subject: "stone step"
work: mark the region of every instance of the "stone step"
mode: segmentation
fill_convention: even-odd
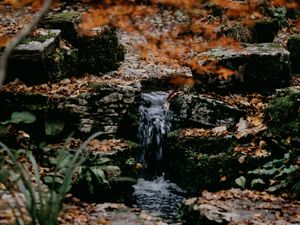
[[[202,53],[198,56],[203,58],[197,62],[201,68],[202,67],[211,64],[215,65],[219,68],[226,68],[234,71],[233,75],[228,77],[227,79],[220,78],[214,71],[206,73],[194,71],[193,75],[198,82],[199,86],[214,90],[223,90],[228,91],[232,90],[243,91],[259,91],[270,90],[288,85],[291,78],[291,68],[289,55],[288,51],[281,47],[271,43],[264,43],[260,44],[245,44],[242,48],[232,49],[218,47]]]
[[[55,29],[50,29],[45,30],[43,29],[41,30],[36,30],[34,35],[31,35],[23,40],[15,49],[12,54],[11,58],[14,59],[26,59],[31,58],[32,61],[39,61],[43,59],[50,54],[58,47],[61,36],[61,30]]]

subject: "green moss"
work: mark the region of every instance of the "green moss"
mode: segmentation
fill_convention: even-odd
[[[102,34],[91,37],[83,37],[79,39],[77,45],[79,49],[80,67],[82,73],[89,72],[89,73],[98,74],[107,72],[118,69],[119,65],[119,62],[124,60],[124,51],[123,47],[119,44],[115,29],[109,29]]]
[[[233,151],[233,141],[231,138],[219,137],[198,137],[194,138],[180,137],[173,131],[167,142],[167,149],[166,158],[168,159],[167,163],[167,172],[172,180],[185,189],[188,193],[193,194],[197,193],[201,190],[205,189],[212,190],[218,190],[222,188],[227,188],[233,181],[234,176],[238,173],[239,169],[237,169],[238,161]],[[226,182],[221,181],[221,177],[225,177],[227,178]]]
[[[103,89],[104,88],[110,88],[111,86],[111,84],[107,82],[93,82],[89,84],[89,86],[92,90],[97,91],[99,91]]]
[[[69,41],[70,43],[75,44],[78,35],[77,32],[77,24],[79,23],[80,19],[80,14],[79,12],[69,11],[70,12],[65,12],[53,14],[45,18],[40,22],[40,26],[50,29],[60,29],[62,38],[63,38]]]
[[[49,77],[51,81],[56,81],[72,76],[76,75],[77,71],[78,54],[78,50],[76,49],[69,49],[71,50],[61,49],[57,48],[53,53],[48,56],[46,62],[49,69]]]
[[[290,53],[290,57],[292,65],[292,69],[293,73],[300,73],[300,59],[299,61],[300,55],[300,36],[299,34],[295,34],[295,35],[290,36],[287,43],[287,48]]]
[[[265,116],[269,130],[273,135],[279,136],[283,138],[291,135],[299,138],[300,128],[300,116],[299,112],[300,108],[300,92],[290,92],[284,96],[274,100],[266,109]]]
[[[41,35],[33,36],[29,36],[22,40],[20,44],[29,44],[31,42],[35,41],[39,42],[43,42],[51,38],[52,38],[56,37],[56,33],[52,33],[50,32],[46,35]]]
[[[69,12],[65,12],[54,14],[46,18],[45,20],[49,22],[54,22],[56,23],[66,21],[71,21],[80,17],[80,13],[79,12],[71,11],[67,11]]]

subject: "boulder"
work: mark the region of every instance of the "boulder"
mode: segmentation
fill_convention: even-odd
[[[218,225],[222,224],[235,225],[240,225],[253,224],[257,225],[262,224],[296,224],[300,223],[299,215],[300,207],[300,203],[297,201],[294,202],[262,192],[253,191],[247,190],[231,189],[229,190],[225,190],[215,193],[208,192],[206,191],[202,192],[202,196],[198,198],[191,198],[184,201],[182,208],[181,217],[183,224],[204,225]]]
[[[226,27],[222,29],[226,31],[222,31],[222,35],[224,32],[226,36],[233,38],[238,41],[248,43],[260,43],[273,42],[274,39],[279,29],[279,24],[277,20],[268,18],[269,19],[262,19],[256,20],[253,24],[249,25],[248,26],[240,22],[238,22],[230,27],[228,28]]]
[[[116,28],[106,27],[102,27],[95,30],[96,35],[92,36],[83,36],[77,39],[75,46],[79,49],[79,73],[83,74],[87,72],[89,73],[98,74],[104,73],[118,69],[120,62],[124,60],[124,51],[123,47],[119,42],[116,32]]]
[[[204,189],[207,190],[219,190],[223,188],[227,188],[230,184],[234,183],[234,179],[238,174],[239,163],[233,151],[233,145],[235,138],[225,132],[218,133],[211,130],[197,129],[188,129],[171,132],[166,142],[166,147],[164,159],[166,159],[165,165],[168,178],[176,183],[190,194],[195,194]]]
[[[8,74],[6,82],[19,78],[26,83],[30,84],[34,84],[48,81],[51,76],[51,69],[47,66],[47,62],[48,58],[55,50],[59,45],[61,30],[37,30],[34,36],[32,35],[26,38],[16,47],[11,56],[8,62]]]
[[[117,70],[120,62],[124,60],[124,52],[123,47],[120,43],[116,33],[116,29],[111,27],[105,26],[91,29],[91,36],[84,35],[79,33],[78,27],[81,20],[81,13],[72,11],[68,11],[66,12],[56,13],[48,15],[43,21],[42,19],[41,26],[48,28],[48,27],[62,30],[62,37],[73,45],[78,51],[79,55],[77,63],[78,65],[78,74],[91,73],[96,74],[105,73],[113,70]]]
[[[244,113],[241,110],[234,106],[231,106],[223,101],[217,100],[207,96],[199,94],[180,94],[170,99],[170,110],[172,115],[173,125],[174,129],[181,127],[212,127],[225,126],[230,127],[236,124]]]
[[[67,11],[65,12],[61,12],[49,14],[39,23],[39,26],[49,29],[60,29],[62,32],[62,38],[67,40],[73,44],[76,40],[78,36],[78,31],[77,31],[79,24],[81,20],[81,13],[79,12],[71,11]]]
[[[281,47],[271,43],[264,43],[260,44],[248,44],[236,49],[231,49],[219,47],[209,50],[200,54],[203,59],[198,61],[199,65],[202,67],[206,65],[212,64],[217,66],[217,68],[225,68],[234,71],[232,76],[230,76],[226,79],[221,78],[217,75],[213,71],[205,74],[194,71],[194,78],[198,81],[198,85],[202,88],[206,88],[219,91],[225,91],[227,92],[231,90],[242,91],[260,91],[271,90],[280,87],[286,86],[289,82],[291,78],[291,73],[289,53],[288,51]]]
[[[300,35],[298,34],[297,34],[290,36],[288,39],[287,45],[287,49],[290,53],[291,65],[293,74],[294,73],[300,73]]]

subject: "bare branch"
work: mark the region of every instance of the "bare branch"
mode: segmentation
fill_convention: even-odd
[[[22,30],[9,44],[5,49],[0,59],[0,90],[2,89],[3,83],[5,79],[6,75],[7,62],[9,57],[14,49],[33,29],[39,22],[41,19],[47,12],[52,2],[52,0],[46,0],[43,5],[39,12],[36,13],[32,22],[26,25]]]

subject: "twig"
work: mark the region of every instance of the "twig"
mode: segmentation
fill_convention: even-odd
[[[39,12],[36,13],[32,22],[26,25],[22,30],[9,44],[5,49],[0,59],[0,90],[2,89],[3,83],[5,79],[6,75],[7,62],[9,57],[14,49],[33,29],[39,22],[44,15],[45,15],[49,8],[52,2],[52,0],[46,0],[43,5]]]

